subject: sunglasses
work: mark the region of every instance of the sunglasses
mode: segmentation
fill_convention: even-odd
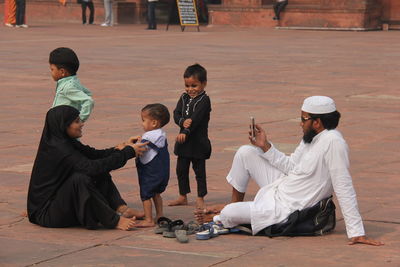
[[[313,120],[313,118],[309,117],[307,118],[301,117],[301,122],[304,123],[308,121],[309,120]]]

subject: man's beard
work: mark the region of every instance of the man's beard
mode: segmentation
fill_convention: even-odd
[[[303,137],[303,141],[306,143],[311,143],[313,139],[317,134],[317,133],[314,129],[310,129],[305,133],[304,133]]]

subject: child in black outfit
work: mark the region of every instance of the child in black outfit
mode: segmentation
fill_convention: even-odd
[[[210,99],[204,90],[207,84],[207,71],[198,63],[188,67],[184,73],[185,91],[181,96],[174,111],[174,121],[181,128],[176,140],[174,152],[178,157],[176,170],[179,187],[179,195],[178,199],[170,203],[169,206],[188,205],[187,196],[190,192],[189,175],[189,168],[191,163],[196,176],[198,197],[196,202],[197,208],[204,208],[204,197],[207,193],[205,160],[210,158],[211,152],[211,144],[208,138],[208,125],[210,117],[211,107]]]

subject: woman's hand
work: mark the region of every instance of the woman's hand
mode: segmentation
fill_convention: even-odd
[[[118,144],[117,146],[113,147],[118,150],[121,150],[126,147],[126,143],[125,142],[120,144]]]
[[[144,152],[148,150],[146,146],[146,145],[150,143],[149,142],[141,143],[138,142],[134,144],[132,143],[128,143],[127,145],[132,147],[135,151],[135,153],[136,157],[137,157],[141,156]]]
[[[186,138],[186,134],[182,133],[180,133],[176,138],[176,140],[177,142],[182,144],[183,143],[185,142]]]
[[[249,130],[249,139],[252,144],[256,146],[261,148],[264,152],[268,151],[272,145],[268,142],[267,137],[265,132],[258,123],[255,126],[255,138],[253,138],[251,137],[251,133]]]
[[[192,123],[192,119],[186,119],[183,123],[183,127],[185,128],[189,128],[190,127]]]
[[[127,143],[131,143],[133,144],[141,141],[141,136],[132,136],[128,139]]]
[[[357,236],[359,237],[354,237],[350,239],[349,245],[353,245],[358,243],[361,244],[365,244],[369,245],[378,246],[385,245],[382,242],[371,239],[369,239],[365,236]]]

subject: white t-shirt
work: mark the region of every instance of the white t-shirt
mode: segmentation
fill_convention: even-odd
[[[165,146],[166,140],[166,133],[160,128],[161,129],[157,129],[150,131],[146,132],[142,135],[142,139],[149,141],[155,145],[159,148],[161,148]],[[157,154],[157,151],[148,146],[147,145],[148,150],[142,154],[139,159],[142,164],[146,164],[150,162]]]

